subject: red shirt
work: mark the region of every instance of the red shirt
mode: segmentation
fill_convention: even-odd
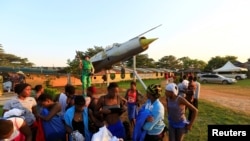
[[[135,103],[136,101],[136,91],[129,90],[128,93],[128,100],[127,98],[128,102],[129,103]]]

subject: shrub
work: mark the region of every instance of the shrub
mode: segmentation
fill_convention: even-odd
[[[56,95],[60,93],[58,89],[52,88],[45,88],[44,91],[44,93],[51,95],[53,99],[57,96]]]

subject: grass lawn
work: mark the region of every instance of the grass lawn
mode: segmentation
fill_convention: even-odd
[[[196,120],[194,124],[193,129],[189,132],[185,138],[185,141],[206,141],[207,139],[207,125],[243,125],[250,124],[250,120],[249,115],[241,114],[243,113],[235,112],[233,111],[220,106],[221,105],[216,105],[213,103],[207,102],[209,101],[200,100],[199,103],[199,112]]]

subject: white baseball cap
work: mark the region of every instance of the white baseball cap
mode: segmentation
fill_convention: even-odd
[[[174,93],[176,96],[178,93],[178,88],[176,84],[174,83],[169,83],[168,85],[167,83],[165,90],[170,91]]]

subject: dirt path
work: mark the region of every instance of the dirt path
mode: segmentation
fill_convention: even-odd
[[[250,115],[250,93],[249,89],[239,89],[241,90],[233,89],[229,89],[223,90],[223,88],[219,89],[221,90],[216,89],[212,89],[205,86],[200,88],[202,89],[201,90],[200,99],[206,100],[226,107],[237,111],[243,112]]]

